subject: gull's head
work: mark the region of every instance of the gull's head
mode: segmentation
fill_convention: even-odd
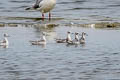
[[[72,32],[69,31],[66,33],[70,34]]]
[[[78,35],[80,33],[76,32],[75,31],[75,35]]]
[[[47,34],[44,32],[42,32],[42,35],[45,36]]]
[[[8,37],[10,36],[6,33],[4,33],[4,37]]]
[[[34,4],[33,3],[31,7],[28,7],[24,10],[33,10],[39,8],[39,5],[35,3]]]
[[[82,35],[84,35],[88,36],[88,34],[84,32],[82,32]]]
[[[34,4],[33,3],[32,8],[35,9],[39,8],[39,5],[38,4]]]

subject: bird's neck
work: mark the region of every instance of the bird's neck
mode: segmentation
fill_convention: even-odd
[[[75,35],[75,39],[78,40],[79,40],[79,39],[78,35]]]
[[[8,44],[9,44],[8,40],[5,36],[4,39],[7,45]]]
[[[68,34],[67,35],[68,40],[71,40],[71,36],[72,35]]]
[[[85,35],[83,34],[82,33],[82,38],[85,39]]]
[[[46,41],[46,37],[44,36],[41,38],[45,41]]]

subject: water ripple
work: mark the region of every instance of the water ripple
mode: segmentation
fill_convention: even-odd
[[[14,3],[30,3],[32,1],[20,1],[12,0],[9,2]]]
[[[70,10],[93,10],[98,9],[96,10],[103,9],[107,9],[105,8],[74,8],[72,9],[67,9]]]
[[[120,5],[118,4],[119,0],[103,0],[105,1],[97,0],[58,0],[56,6],[52,12],[52,19],[50,22],[48,18],[48,14],[45,15],[45,19],[43,22],[39,11],[25,11],[24,8],[30,5],[34,1],[30,0],[25,1],[23,0],[3,0],[0,4],[0,34],[7,33],[11,35],[8,39],[10,43],[9,48],[0,47],[0,80],[57,80],[115,80],[120,79],[119,74],[120,76],[120,58],[119,60],[120,52],[120,44],[118,44],[120,40],[119,36],[120,32],[119,13],[119,9],[118,9]],[[66,35],[66,31],[76,32],[80,33],[84,31],[89,35],[86,38],[86,44],[77,46],[68,46],[65,44],[57,44],[54,39],[55,38],[61,36],[63,39]],[[30,45],[29,40],[35,40],[40,38],[42,32],[46,32],[47,44],[45,47],[39,46],[34,46]],[[0,39],[3,38],[3,35],[0,35]],[[72,35],[72,39],[74,39],[74,35]]]

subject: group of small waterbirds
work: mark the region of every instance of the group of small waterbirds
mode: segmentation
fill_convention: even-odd
[[[88,33],[82,32],[82,34],[78,33],[79,32],[71,33],[69,30],[67,33],[67,37],[64,39],[56,39],[56,43],[66,43],[72,45],[85,44],[85,36],[89,36],[86,34]],[[74,34],[75,36],[75,38],[73,39],[71,38],[71,34]],[[78,37],[81,36],[80,38]]]
[[[69,30],[67,33],[67,37],[64,39],[55,38],[56,43],[66,43],[72,45],[85,44],[85,36],[89,36],[84,32],[81,33],[83,34],[77,33],[79,32],[71,33]],[[28,41],[32,44],[30,45],[46,45],[47,43],[46,37],[46,33],[44,32],[42,32],[42,36],[40,40],[32,40]],[[8,37],[10,36],[6,33],[4,33],[4,39],[0,41],[0,46],[8,46],[9,44],[9,42],[7,38]],[[71,34],[72,34],[76,35],[75,36],[75,37],[72,41]],[[78,37],[81,36],[80,38]]]

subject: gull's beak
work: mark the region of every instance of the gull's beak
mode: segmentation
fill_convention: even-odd
[[[6,35],[6,37],[10,37],[10,35]]]

